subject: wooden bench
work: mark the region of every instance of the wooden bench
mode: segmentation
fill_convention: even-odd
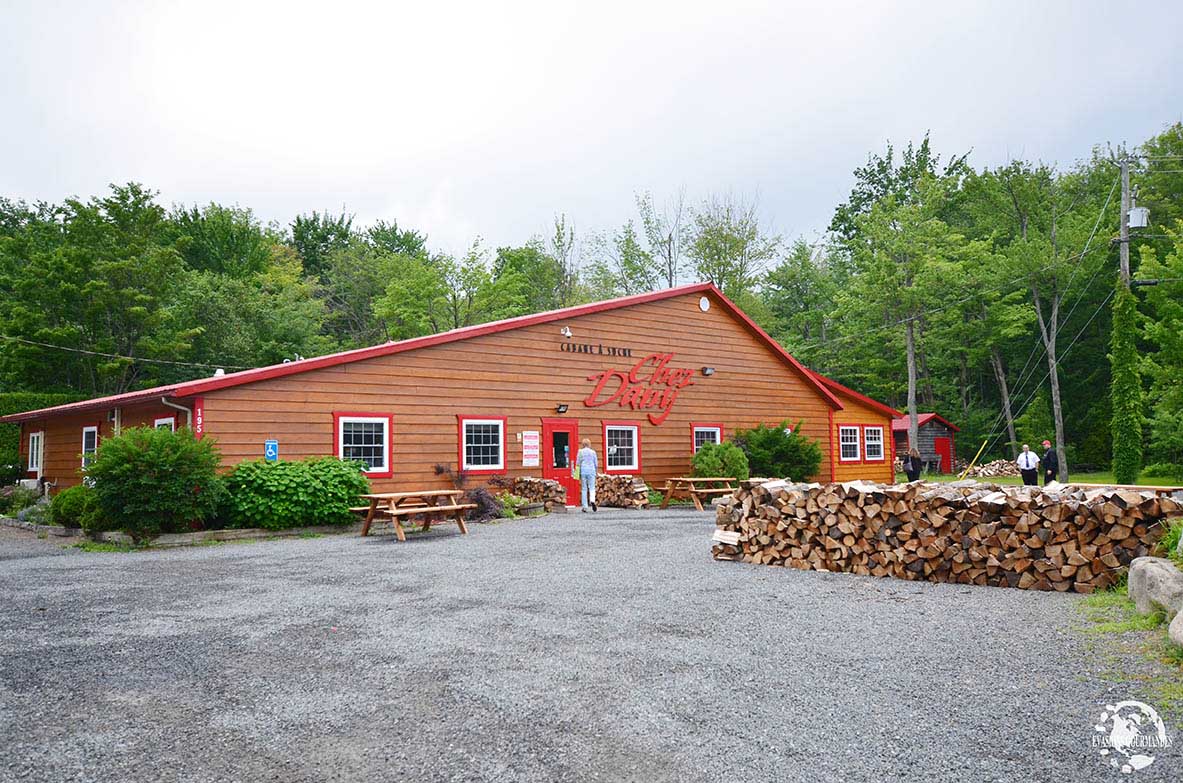
[[[367,536],[374,521],[393,521],[398,541],[406,541],[402,520],[415,516],[423,516],[422,531],[426,532],[432,524],[440,522],[436,517],[451,517],[457,524],[462,534],[467,534],[468,530],[464,518],[464,511],[476,508],[476,504],[459,502],[464,490],[421,490],[363,495],[370,501],[369,506],[350,509],[355,512],[366,512],[361,535]]]
[[[676,496],[687,497],[693,502],[697,510],[705,511],[701,498],[734,493],[735,488],[732,484],[736,479],[729,477],[676,477],[668,480],[664,489],[665,493],[660,508],[667,508],[670,501]],[[724,483],[724,487],[714,487],[706,485]]]

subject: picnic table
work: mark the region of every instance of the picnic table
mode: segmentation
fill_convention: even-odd
[[[367,536],[374,521],[392,521],[399,541],[406,541],[402,519],[419,515],[423,516],[422,531],[426,532],[433,523],[433,517],[448,516],[453,517],[463,535],[468,533],[463,512],[477,506],[471,503],[460,503],[464,490],[419,490],[368,494],[360,496],[370,501],[368,506],[350,509],[357,512],[366,511],[361,536]]]
[[[666,480],[665,493],[660,508],[665,509],[673,497],[690,497],[698,511],[705,511],[701,498],[705,496],[729,494],[736,490],[731,484],[736,480],[732,477],[676,477]],[[725,484],[723,487],[709,486],[720,483]]]

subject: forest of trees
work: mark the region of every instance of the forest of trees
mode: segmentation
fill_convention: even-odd
[[[52,205],[0,198],[0,390],[105,394],[305,357],[698,280],[711,280],[806,365],[896,407],[936,411],[961,426],[958,450],[967,458],[986,440],[988,457],[1010,455],[1016,443],[1058,439],[1071,466],[1107,469],[1112,459],[1111,353],[1137,351],[1141,380],[1124,386],[1119,401],[1132,400],[1146,462],[1183,464],[1183,125],[1176,124],[1133,149],[1098,148],[1070,168],[1025,161],[978,170],[966,150],[938,154],[929,139],[874,153],[854,173],[854,186],[819,242],[790,241],[770,229],[757,203],[731,196],[636,198],[633,218],[615,230],[584,234],[564,215],[522,246],[487,249],[477,239],[461,258],[435,251],[424,234],[393,222],[361,226],[348,213],[309,212],[284,225],[262,223],[247,207],[218,205],[169,207],[142,184],[113,185],[107,194]],[[1131,239],[1131,260],[1139,284],[1125,300],[1117,283],[1120,196],[1117,158],[1131,156],[1137,203],[1150,209],[1151,223]],[[1131,325],[1132,334],[1113,339],[1115,303]]]

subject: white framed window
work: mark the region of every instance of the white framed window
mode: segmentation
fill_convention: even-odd
[[[154,419],[154,429],[168,429],[171,431],[175,431],[175,423],[176,425],[175,417],[163,417]]]
[[[876,462],[883,461],[884,457],[884,432],[882,427],[878,426],[867,426],[863,430],[865,458],[867,462]]]
[[[461,446],[463,471],[492,472],[505,470],[505,420],[500,418],[461,418]]]
[[[38,431],[29,433],[27,458],[28,459],[27,468],[28,472],[36,473],[39,479],[43,466],[44,444],[44,431]]]
[[[345,416],[337,417],[338,456],[344,460],[360,462],[365,464],[364,472],[370,474],[390,472],[390,416]]]
[[[839,426],[839,433],[840,455],[840,461],[860,461],[860,432],[858,426]]]
[[[605,464],[607,469],[619,471],[638,470],[640,462],[639,431],[637,425],[605,425],[604,431],[605,449]]]
[[[94,461],[94,455],[97,453],[99,432],[98,426],[85,426],[82,431],[82,440],[81,463],[82,468],[85,469]]]
[[[717,444],[721,443],[722,431],[721,427],[715,426],[703,426],[695,425],[693,429],[693,450],[696,454],[704,444],[709,443]]]

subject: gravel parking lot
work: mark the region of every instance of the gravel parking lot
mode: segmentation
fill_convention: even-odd
[[[802,781],[809,780],[1130,780],[1108,766],[1089,744],[1101,704],[1135,696],[1102,682],[1081,634],[1074,596],[898,581],[715,562],[709,557],[710,515],[672,510],[559,515],[473,527],[466,538],[449,525],[400,545],[390,536],[288,540],[142,553],[49,555],[53,542],[30,544],[0,567],[0,779],[29,781],[622,780]],[[1174,732],[1175,746],[1133,777],[1140,781],[1183,779],[1183,737]]]

